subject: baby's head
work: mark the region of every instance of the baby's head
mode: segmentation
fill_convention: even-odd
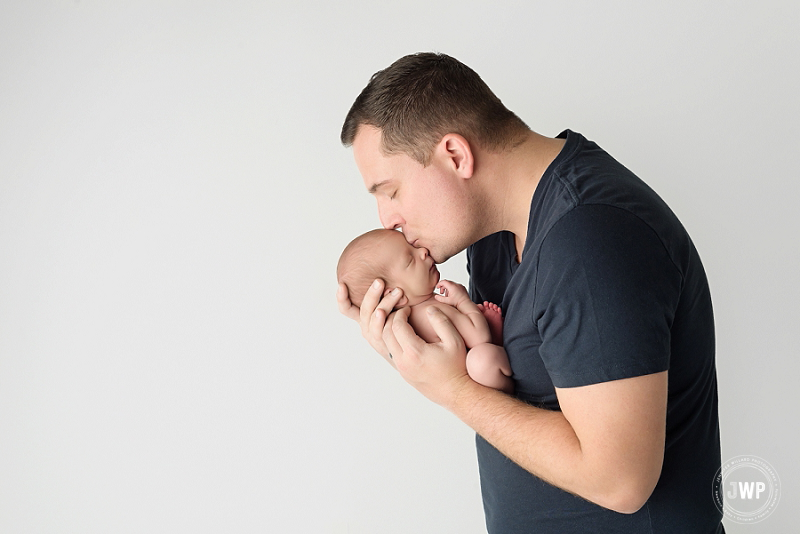
[[[337,280],[347,286],[351,302],[360,307],[366,292],[375,279],[379,278],[385,280],[385,295],[397,286],[403,290],[404,296],[397,307],[417,304],[431,297],[440,276],[433,260],[426,249],[413,247],[406,240],[402,233],[394,230],[378,229],[366,233],[356,238],[344,249],[337,267]]]

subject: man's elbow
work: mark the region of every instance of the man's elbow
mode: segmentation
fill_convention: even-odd
[[[623,514],[631,514],[635,513],[641,509],[650,497],[651,493],[646,495],[642,494],[633,494],[624,496],[617,498],[612,502],[610,502],[608,508],[616,512]]]
[[[647,502],[654,491],[657,479],[654,481],[633,481],[628,484],[624,484],[617,488],[615,492],[606,496],[603,503],[598,503],[613,511],[624,514],[633,514],[640,510]]]

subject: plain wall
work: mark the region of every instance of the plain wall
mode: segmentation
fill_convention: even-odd
[[[337,313],[334,268],[342,247],[355,235],[379,225],[375,206],[338,134],[346,111],[371,75],[404,54],[433,50],[449,53],[476,69],[506,104],[537,131],[552,136],[569,127],[597,142],[648,182],[673,208],[696,241],[710,279],[716,311],[723,459],[748,453],[766,459],[781,477],[782,499],[773,515],[757,525],[726,524],[731,533],[789,532],[796,521],[799,320],[798,171],[800,167],[800,4],[793,2],[617,1],[375,2],[102,2],[79,0],[0,3],[0,533],[250,532],[345,533],[478,533],[484,530],[472,430],[407,386],[362,340],[357,325]],[[463,254],[443,265],[444,276],[466,284]]]

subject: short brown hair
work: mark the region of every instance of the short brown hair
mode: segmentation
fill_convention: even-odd
[[[378,278],[385,279],[387,272],[387,267],[375,261],[370,261],[373,257],[368,251],[377,247],[386,236],[386,232],[394,232],[394,230],[380,229],[375,229],[358,236],[346,246],[340,257],[337,267],[337,279],[339,283],[344,283],[348,290],[349,298],[354,305],[360,307],[366,293],[373,281]]]
[[[401,58],[385,69],[375,73],[355,101],[348,113],[341,132],[341,142],[346,146],[351,146],[361,125],[375,126],[382,131],[382,149],[386,154],[405,153],[423,165],[428,164],[436,144],[448,133],[456,133],[487,150],[500,150],[516,144],[528,130],[526,124],[503,105],[501,101],[472,69],[452,57],[439,53],[418,53]]]

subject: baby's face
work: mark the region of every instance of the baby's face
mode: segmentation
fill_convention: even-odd
[[[388,267],[387,288],[401,287],[412,306],[430,297],[440,278],[439,272],[433,259],[426,248],[415,248],[408,243],[402,233],[391,230],[379,248],[380,253],[385,255],[383,259]]]

